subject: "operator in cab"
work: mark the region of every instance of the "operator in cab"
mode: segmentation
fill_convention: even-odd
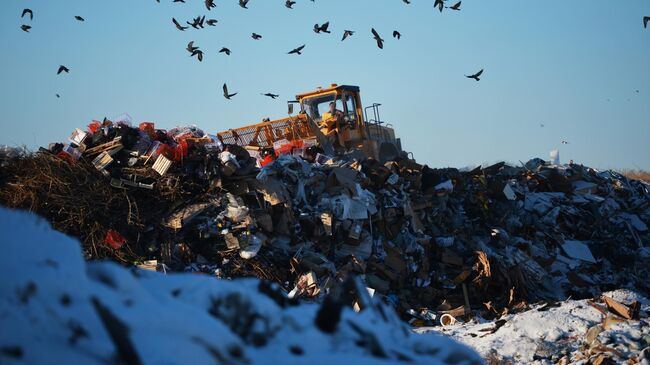
[[[338,130],[339,124],[344,113],[336,108],[336,102],[331,102],[329,105],[329,111],[324,113],[323,113],[320,125],[320,130],[328,139],[332,144],[336,144],[337,141],[342,147],[343,145],[339,139]]]
[[[335,121],[339,118],[343,117],[344,113],[336,108],[336,103],[332,101],[329,105],[329,111],[324,113],[323,112],[322,120],[323,122],[328,121],[333,119]]]

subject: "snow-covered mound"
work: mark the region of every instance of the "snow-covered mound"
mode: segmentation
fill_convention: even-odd
[[[622,289],[603,294],[620,302],[629,303],[636,301],[640,302],[640,318],[636,320],[627,320],[609,313],[602,313],[586,300],[569,300],[557,303],[537,305],[525,312],[505,316],[496,321],[485,321],[478,319],[468,323],[446,327],[420,328],[416,332],[440,331],[474,348],[490,363],[535,363],[540,364],[597,363],[599,357],[605,358],[611,363],[650,364],[650,300],[632,291]]]
[[[115,363],[138,364],[378,364],[394,363],[415,364],[476,364],[482,361],[478,354],[464,345],[437,334],[414,335],[390,309],[379,304],[359,313],[344,309],[333,331],[325,332],[314,323],[320,307],[315,304],[292,305],[257,280],[222,281],[202,276],[186,274],[163,275],[155,272],[129,270],[109,262],[85,262],[76,241],[50,228],[48,223],[30,214],[1,209],[0,214],[0,239],[2,251],[0,260],[0,364],[100,364]]]

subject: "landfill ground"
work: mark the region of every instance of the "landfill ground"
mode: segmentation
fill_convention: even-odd
[[[237,145],[228,144],[192,125],[167,130],[155,129],[154,124],[104,120],[74,131],[68,143],[51,145],[36,152],[4,147],[0,159],[0,203],[5,207],[32,212],[44,218],[53,229],[78,239],[85,264],[74,247],[60,253],[52,241],[63,239],[46,228],[30,229],[34,219],[6,211],[2,232],[5,251],[2,316],[16,321],[10,328],[24,328],[20,337],[1,334],[2,358],[12,363],[48,363],[48,359],[34,356],[26,344],[44,351],[47,336],[68,336],[65,342],[48,344],[82,362],[93,362],[114,352],[90,332],[106,330],[122,363],[146,354],[152,364],[169,352],[203,348],[206,362],[231,363],[272,363],[277,347],[288,347],[298,363],[331,363],[336,358],[317,358],[327,352],[410,363],[475,363],[478,355],[464,346],[446,348],[447,340],[430,332],[442,333],[475,349],[487,363],[649,363],[650,236],[650,184],[613,171],[601,171],[578,164],[555,165],[537,158],[517,166],[500,163],[468,170],[430,168],[402,157],[382,163],[353,150],[329,156],[315,146],[278,146],[273,159]],[[197,323],[180,330],[174,321],[202,322],[204,318],[181,315],[160,323],[153,318],[168,318],[168,312],[189,311],[196,305],[225,324],[213,324],[233,342],[196,336],[212,330]],[[56,313],[60,327],[45,331],[39,343],[23,321],[36,320],[45,313]],[[154,355],[149,332],[170,333],[159,344],[176,337],[176,332],[192,344],[177,344]],[[82,302],[83,317],[66,321],[68,303]],[[323,347],[307,349],[300,345],[302,336],[316,336]],[[127,270],[94,260],[111,260]],[[84,289],[77,294],[68,293],[76,285]],[[62,283],[51,284],[50,272]],[[44,229],[43,237],[28,234]],[[42,297],[43,290],[55,296]],[[78,245],[66,238],[67,246]]]

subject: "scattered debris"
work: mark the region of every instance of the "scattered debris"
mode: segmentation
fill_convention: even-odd
[[[468,345],[478,351],[489,364],[493,360],[506,363],[564,364],[573,363],[596,364],[610,363],[615,364],[646,364],[650,358],[650,300],[646,297],[629,290],[617,290],[592,299],[535,304],[532,310],[521,313],[509,314],[498,320],[490,320],[479,316],[467,322],[443,327],[421,327],[414,330],[418,333],[440,332]],[[606,303],[629,308],[621,303],[636,303],[638,314],[634,319],[628,319],[602,311],[600,302],[601,298]]]
[[[220,278],[255,277],[275,282],[293,297],[317,301],[350,276],[360,276],[375,298],[394,305],[402,317],[416,326],[467,321],[474,315],[495,318],[527,310],[534,301],[591,298],[610,288],[629,287],[647,294],[650,283],[650,229],[650,185],[611,171],[600,171],[576,164],[557,165],[536,158],[518,167],[500,163],[467,171],[450,168],[436,170],[404,157],[382,163],[354,150],[327,157],[314,141],[287,136],[269,148],[261,148],[240,133],[228,132],[229,143],[194,126],[182,126],[165,131],[146,121],[133,128],[127,114],[113,121],[93,121],[86,130],[76,129],[66,144],[54,144],[33,154],[7,149],[0,156],[0,203],[6,206],[31,210],[47,218],[57,230],[80,238],[86,258],[112,259],[129,266],[156,259],[157,270],[199,272]],[[628,312],[619,308],[616,313],[625,317]]]

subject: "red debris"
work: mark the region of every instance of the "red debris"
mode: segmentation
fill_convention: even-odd
[[[119,233],[117,231],[110,229],[112,230],[107,231],[105,238],[105,242],[111,247],[116,250],[118,250],[126,243],[126,239]]]

